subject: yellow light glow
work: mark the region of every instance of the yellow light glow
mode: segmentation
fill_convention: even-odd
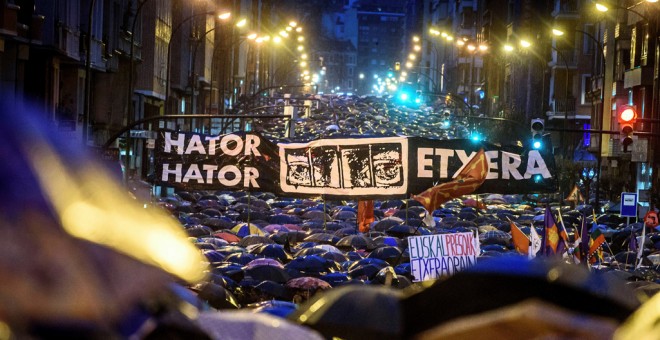
[[[279,35],[283,37],[287,37],[290,35],[284,30],[283,30],[279,32]]]
[[[308,57],[309,56],[305,53],[304,53],[300,55],[301,59],[307,59]]]
[[[230,18],[231,16],[231,12],[225,12],[220,14],[219,13],[218,18],[222,20],[226,20]]]
[[[463,46],[465,45],[465,41],[462,40],[458,40],[457,43],[458,46]]]
[[[488,50],[488,46],[483,44],[480,44],[479,47],[478,47],[481,52],[484,52]]]
[[[297,48],[298,51],[302,51],[304,50],[304,46],[302,45],[298,45]]]
[[[449,35],[445,32],[442,32],[441,36],[444,38],[445,38]]]
[[[421,39],[417,36],[413,36],[413,41],[415,42],[419,42],[420,40]]]
[[[294,27],[296,27],[298,25],[296,21],[290,21],[289,24],[289,26]]]
[[[297,39],[298,42],[303,42],[304,41],[304,37],[303,36],[299,36]]]
[[[528,41],[523,39],[523,40],[520,41],[520,45],[524,48],[527,48],[531,46],[531,43]]]
[[[301,61],[300,64],[301,67],[305,67],[307,66],[307,62],[305,61]]]
[[[421,51],[421,46],[419,45],[414,45],[413,49],[416,51]]]
[[[471,51],[475,51],[477,47],[472,44],[468,44],[467,47],[468,50]]]
[[[281,43],[282,39],[280,36],[276,36],[274,37],[273,38],[273,42],[278,44]]]
[[[552,29],[552,34],[556,36],[560,36],[564,35],[564,32],[562,30],[555,28]]]
[[[510,52],[514,50],[514,47],[512,45],[506,44],[503,47],[503,48],[506,52]]]
[[[32,146],[29,153],[30,161],[44,193],[57,215],[64,230],[72,236],[105,246],[143,262],[162,269],[191,283],[199,282],[207,275],[208,263],[198,249],[189,241],[185,232],[176,220],[161,210],[147,210],[129,198],[124,189],[100,166],[90,163],[81,168],[68,167],[46,143]]]
[[[448,35],[444,38],[448,41],[452,41],[454,38],[451,36]]]
[[[290,26],[288,26],[284,29],[289,32],[293,30],[294,29]]]
[[[596,3],[596,5],[595,6],[598,11],[602,12],[606,12],[610,9],[608,7],[600,3]]]
[[[294,30],[299,33],[302,32],[302,27],[298,27]]]
[[[416,55],[411,53],[412,54],[409,54],[408,58],[411,60],[416,60]]]
[[[252,40],[256,39],[258,35],[256,34],[258,33],[252,33],[248,35],[247,38],[248,39]]]
[[[413,63],[411,62],[406,62],[406,64],[405,64],[407,68],[411,68],[413,67]]]
[[[405,71],[402,71],[401,74],[401,76],[405,76],[404,77],[408,75],[409,74]]]
[[[247,19],[243,19],[239,20],[236,24],[237,27],[242,27],[246,25],[247,23]]]

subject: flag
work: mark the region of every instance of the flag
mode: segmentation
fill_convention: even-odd
[[[513,240],[513,244],[517,252],[524,255],[528,255],[529,251],[529,245],[530,241],[528,237],[516,225],[513,221],[509,220],[511,230],[510,232]]]
[[[548,204],[546,207],[544,218],[544,225],[543,240],[542,251],[545,256],[557,255],[561,255],[566,248],[566,239],[563,235],[566,233],[565,229],[558,227],[554,216]]]
[[[437,185],[424,191],[418,195],[413,195],[413,199],[419,201],[426,209],[430,214],[442,204],[454,198],[471,193],[481,186],[485,180],[488,172],[488,166],[484,151],[482,148],[465,166],[457,176],[451,181]]]
[[[631,233],[630,239],[629,240],[628,249],[629,251],[637,253],[639,249],[637,238],[633,230]]]
[[[599,250],[602,245],[606,242],[605,237],[602,233],[599,228],[595,228],[591,233],[590,237],[588,255],[589,258],[593,257],[594,254]]]
[[[534,258],[541,248],[542,245],[542,241],[539,235],[536,230],[533,226],[531,226],[530,231],[530,237],[531,245],[529,250],[528,257],[530,259]]]
[[[360,232],[364,233],[368,232],[370,228],[370,224],[375,221],[374,210],[374,200],[359,200],[358,203],[357,221]]]
[[[589,235],[588,224],[586,221],[586,217],[583,213],[582,217],[580,233],[580,239],[581,237],[580,246],[580,258],[587,263],[586,259],[588,258],[589,244]],[[593,228],[591,229],[595,229],[597,228]]]
[[[557,226],[560,239],[560,242],[558,242],[557,250],[556,253],[560,255],[567,251],[567,247],[569,246],[569,239],[567,231],[566,231],[561,212],[560,208],[557,208],[558,212],[559,222],[560,222]]]

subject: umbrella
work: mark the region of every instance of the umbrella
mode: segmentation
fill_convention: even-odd
[[[247,263],[244,269],[249,269],[260,266],[273,266],[281,268],[284,268],[283,264],[277,260],[272,258],[257,258]]]
[[[317,295],[290,315],[288,319],[318,331],[327,338],[356,339],[402,339],[404,325],[400,305],[402,294],[398,291],[381,287],[348,285],[336,288]]]
[[[298,224],[302,222],[302,220],[298,216],[286,214],[278,214],[271,216],[268,220],[269,223],[274,224]]]
[[[232,253],[226,256],[224,260],[227,262],[231,262],[234,263],[241,265],[245,265],[247,264],[256,258],[256,256],[252,254],[245,252],[235,252],[237,253]]]
[[[200,314],[196,320],[202,329],[210,336],[214,339],[239,340],[247,339],[256,340],[291,339],[323,340],[323,338],[315,331],[307,327],[300,326],[276,316],[269,315],[265,313],[255,313],[248,311],[237,311],[232,313],[224,312],[205,312]]]
[[[401,225],[403,222],[403,220],[399,218],[395,218],[391,217],[390,218],[386,218],[379,221],[375,223],[372,227],[373,230],[380,231],[385,231],[394,226]]]
[[[197,293],[199,298],[208,303],[212,307],[218,309],[237,309],[241,307],[237,300],[231,292],[220,285],[209,282],[206,282],[192,287],[191,289]]]
[[[271,244],[275,243],[273,240],[266,236],[256,235],[248,235],[242,238],[238,243],[239,246],[243,247],[247,247],[252,245]]]
[[[498,244],[507,245],[511,239],[511,235],[510,234],[500,230],[496,230],[492,231],[488,231],[479,235],[479,239],[481,243],[486,244]]]
[[[276,259],[283,263],[287,262],[291,260],[291,255],[284,249],[283,245],[277,244],[265,244],[263,245],[257,246],[249,251],[251,253],[260,256]]]
[[[277,224],[269,224],[263,228],[264,231],[270,234],[272,234],[278,232],[286,232],[290,231],[288,228],[283,225]]]
[[[285,285],[288,288],[295,289],[316,291],[317,290],[326,290],[332,288],[329,283],[325,281],[318,278],[305,276],[303,277],[295,278],[288,281]]]
[[[281,267],[269,265],[260,265],[251,267],[246,266],[245,273],[245,277],[253,279],[259,281],[263,281],[268,280],[279,283],[283,283],[287,282],[290,278],[289,274]]]
[[[490,258],[479,262],[474,266],[441,281],[437,281],[428,288],[406,297],[402,303],[403,309],[411,312],[404,316],[406,328],[410,334],[418,334],[471,315],[476,315],[508,306],[513,306],[524,301],[536,300],[556,307],[566,309],[583,317],[608,318],[622,322],[639,306],[639,301],[632,290],[623,282],[592,273],[584,267],[567,264],[560,261],[540,260],[530,261],[520,256],[507,256]],[[439,302],[451,308],[436,309]],[[423,313],[429,317],[419,318],[419,313]],[[435,311],[432,316],[425,313]]]
[[[356,217],[356,213],[352,211],[339,211],[333,215],[333,218],[339,220],[346,220],[355,219]]]
[[[271,300],[265,301],[248,305],[254,312],[259,313],[264,313],[275,316],[279,317],[284,318],[288,317],[292,312],[296,310],[298,306],[294,303],[286,301],[276,300]],[[273,292],[279,294],[279,287],[274,286],[270,285],[266,285],[264,288],[260,288],[261,284],[256,287],[261,291],[266,290],[270,292],[264,292],[265,294],[274,296]],[[284,300],[288,300],[290,295],[287,291]],[[277,285],[282,287],[282,289],[286,290],[283,285]]]
[[[402,261],[409,261],[409,257],[407,255],[404,259],[402,251],[398,247],[392,246],[381,246],[371,251],[367,257],[368,258],[375,258],[379,259],[384,260],[393,265],[397,265]]]
[[[421,230],[423,228],[415,227],[414,227],[410,225],[395,225],[386,230],[386,234],[392,236],[403,238],[410,236],[416,235],[420,235],[421,233],[420,229]]]
[[[371,249],[375,247],[374,242],[369,238],[361,234],[354,235],[349,235],[342,238],[336,243],[337,247],[347,250],[360,249]]]
[[[351,280],[349,276],[345,273],[341,272],[335,272],[331,273],[325,274],[319,277],[321,279],[329,283],[331,286],[336,287],[341,285]]]
[[[353,278],[360,278],[368,280],[372,278],[382,269],[390,265],[385,261],[380,259],[372,258],[366,258],[353,262],[348,268],[348,274]]]
[[[162,209],[146,209],[130,197],[113,172],[88,154],[91,150],[69,140],[60,140],[60,134],[49,129],[52,123],[39,120],[47,113],[25,107],[1,106],[0,143],[4,161],[0,166],[0,234],[0,275],[3,279],[0,295],[0,311],[7,330],[17,330],[51,322],[64,328],[76,324],[93,334],[92,328],[110,330],[147,296],[154,297],[168,293],[168,285],[176,278],[195,284],[204,278],[208,265],[200,251],[187,239],[187,235],[178,222]],[[145,246],[155,238],[168,242],[166,253],[162,245]]]
[[[341,270],[339,266],[336,262],[329,260],[317,255],[303,255],[293,259],[293,260],[285,265],[285,269],[292,269],[304,274],[318,276],[328,273],[337,271]]]
[[[263,236],[268,234],[256,225],[251,223],[250,224],[246,223],[242,223],[237,225],[231,229],[232,232],[236,233],[236,235],[240,237],[244,237],[248,235],[261,235]]]
[[[329,221],[333,219],[327,214],[320,210],[310,210],[305,212],[302,216],[302,218],[309,220],[324,221]]]
[[[233,233],[224,231],[225,232],[217,232],[212,235],[213,236],[224,240],[230,243],[236,243],[240,242],[241,238],[234,234]]]
[[[325,233],[315,233],[308,236],[303,240],[309,242],[314,242],[333,245],[337,243],[339,241],[339,237],[336,236],[331,234]]]

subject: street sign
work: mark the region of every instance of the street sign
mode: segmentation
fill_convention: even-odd
[[[635,217],[637,216],[637,211],[638,195],[635,193],[630,193],[622,192],[621,197],[620,216]]]

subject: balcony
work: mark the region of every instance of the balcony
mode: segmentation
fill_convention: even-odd
[[[549,66],[564,68],[568,67],[569,68],[576,68],[577,62],[577,50],[573,49],[567,49],[561,50],[560,48],[559,53],[553,49],[552,54],[552,61],[549,62]]]
[[[569,98],[568,100],[562,99],[555,100],[549,110],[546,114],[550,119],[575,119],[576,111],[576,100],[573,98]]]

